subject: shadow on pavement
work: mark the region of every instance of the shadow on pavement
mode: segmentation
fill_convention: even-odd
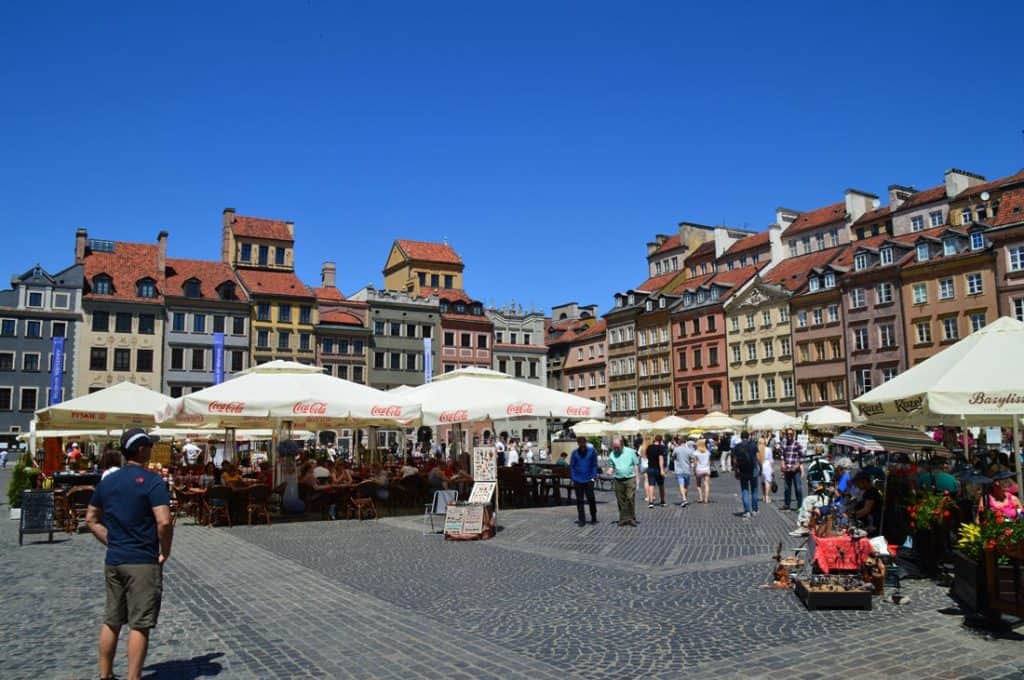
[[[223,669],[222,665],[214,660],[224,656],[222,652],[203,655],[186,660],[178,660],[161,662],[144,667],[144,677],[148,680],[188,680],[219,675]]]

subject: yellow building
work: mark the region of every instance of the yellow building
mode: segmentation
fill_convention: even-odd
[[[316,354],[315,327],[319,323],[316,295],[294,274],[294,226],[291,222],[236,215],[234,209],[227,208],[223,215],[222,259],[236,270],[252,301],[252,318],[250,344],[253,365],[276,359],[297,361],[308,364],[315,364]]]
[[[951,189],[947,186],[947,193],[951,196],[949,206],[949,223],[956,227],[969,227],[974,223],[990,224],[998,211],[1004,188],[1024,179],[1024,169],[1013,175],[985,182],[981,176],[961,171],[951,171],[967,177],[972,182],[956,194],[952,193],[962,185],[954,185]],[[950,183],[947,176],[947,185]]]
[[[384,288],[390,290],[408,292],[414,297],[420,297],[422,289],[463,289],[463,262],[456,252],[446,243],[434,243],[400,239],[394,241],[383,271],[384,277]]]

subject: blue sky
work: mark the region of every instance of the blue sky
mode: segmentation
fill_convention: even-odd
[[[522,2],[310,2],[185,3],[2,3],[0,11],[0,211],[7,235],[7,273],[22,272],[37,261],[52,270],[70,263],[76,226],[99,238],[150,241],[167,228],[172,256],[218,258],[221,209],[296,222],[298,271],[307,283],[317,283],[322,260],[336,260],[343,292],[381,281],[380,271],[393,238],[448,239],[466,261],[466,289],[485,302],[515,301],[544,308],[570,299],[609,307],[611,293],[642,281],[646,240],[683,220],[764,229],[779,205],[806,210],[840,200],[847,186],[883,194],[890,183],[936,186],[952,165],[995,177],[1024,168],[1024,95],[1019,30],[1024,14],[1021,3],[716,3],[702,10],[682,3]]]

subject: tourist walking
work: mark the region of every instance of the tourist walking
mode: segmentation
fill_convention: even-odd
[[[674,468],[680,493],[682,498],[680,507],[685,507],[689,504],[688,497],[688,489],[690,484],[692,472],[691,461],[691,457],[695,451],[695,449],[688,440],[684,443],[681,436],[677,435],[674,439],[674,447],[672,453]]]
[[[696,443],[696,448],[691,457],[692,461],[692,468],[694,472],[698,495],[698,502],[704,504],[709,503],[710,499],[710,482],[711,466],[710,461],[711,455],[704,438],[699,438]]]
[[[780,443],[781,453],[781,470],[783,474],[785,486],[784,495],[784,510],[791,509],[792,490],[795,489],[796,506],[792,509],[800,509],[803,499],[802,476],[803,449],[797,438],[793,429],[789,428]]]
[[[578,515],[578,525],[582,527],[586,524],[584,510],[584,495],[589,506],[591,524],[596,524],[596,502],[594,490],[594,481],[598,475],[598,468],[597,455],[594,447],[581,435],[577,440],[578,447],[573,452],[569,462],[570,476],[574,486]]]
[[[741,495],[743,507],[743,517],[748,520],[753,513],[758,513],[758,482],[760,469],[757,457],[757,447],[750,438],[749,432],[743,431],[740,435],[740,442],[732,447],[735,476],[740,482]]]
[[[767,443],[763,437],[758,440],[758,457],[761,468],[761,473],[762,501],[768,503],[772,502],[772,486],[774,479],[774,473],[773,450],[772,446]]]
[[[612,445],[612,451],[610,452],[608,473],[614,476],[614,487],[619,513],[619,526],[637,526],[635,514],[636,479],[639,466],[639,460],[634,450],[623,446],[621,438],[614,438]]]
[[[722,433],[719,438],[719,445],[718,449],[720,454],[719,463],[719,472],[723,473],[731,471],[731,458],[732,438],[729,433]]]
[[[654,439],[653,443],[648,445],[645,450],[645,454],[647,461],[647,499],[649,508],[653,508],[655,503],[655,489],[657,489],[661,507],[666,507],[665,492],[665,479],[667,451],[662,435],[658,434]]]
[[[128,680],[138,680],[141,676],[147,651],[150,630],[156,625],[160,610],[162,591],[162,569],[171,552],[172,528],[167,485],[159,474],[147,469],[156,438],[137,428],[126,430],[121,438],[121,450],[126,465],[101,481],[94,492],[87,511],[86,523],[93,535],[107,547],[105,562],[106,602],[104,620],[99,637],[99,674],[101,679],[114,678],[113,664],[121,626],[128,625],[130,631],[127,644]]]

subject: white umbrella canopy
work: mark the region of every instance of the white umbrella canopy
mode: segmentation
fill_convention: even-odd
[[[38,425],[42,429],[93,429],[102,430],[134,426],[139,427],[153,427],[156,414],[169,407],[174,401],[171,397],[125,381],[99,391],[35,411]]]
[[[388,393],[397,394],[403,394],[408,392],[413,389],[411,386],[405,385],[399,385],[389,390],[388,389]]]
[[[823,406],[804,415],[803,419],[808,427],[815,428],[845,427],[851,425],[853,421],[850,412],[830,406]]]
[[[1008,317],[1002,317],[854,400],[853,404],[859,419],[915,425],[931,425],[944,423],[955,425],[1005,425],[1024,414],[1024,364],[1019,360],[1024,354],[1024,323]]]
[[[801,423],[800,419],[794,417],[773,409],[767,409],[749,417],[746,422],[746,426],[748,430],[756,431],[779,430],[789,427],[798,427]]]
[[[273,361],[252,368],[225,382],[176,399],[171,406],[161,410],[158,421],[166,426],[206,424],[221,427],[256,428],[287,421],[297,428],[312,430],[348,425],[394,425],[397,421],[408,422],[420,417],[420,408],[405,396],[389,393],[324,374],[320,368],[287,361]]]
[[[743,427],[744,423],[742,421],[735,419],[724,413],[719,411],[715,411],[707,414],[697,420],[692,422],[690,426],[691,429],[706,431],[734,431]]]
[[[606,422],[591,419],[574,424],[571,428],[576,436],[600,436],[608,433],[612,431],[612,424]]]
[[[669,433],[675,433],[685,431],[692,428],[692,422],[686,419],[675,415],[670,415],[654,422],[651,429],[656,432]]]
[[[504,420],[518,418],[603,418],[606,407],[599,402],[586,399],[515,379],[506,374],[482,368],[465,368],[435,376],[432,382],[414,388],[402,394],[402,398],[421,406],[423,424],[432,426],[490,420]]]
[[[610,431],[617,434],[629,434],[650,432],[653,427],[653,423],[643,419],[639,419],[631,417],[613,424],[612,423]]]

